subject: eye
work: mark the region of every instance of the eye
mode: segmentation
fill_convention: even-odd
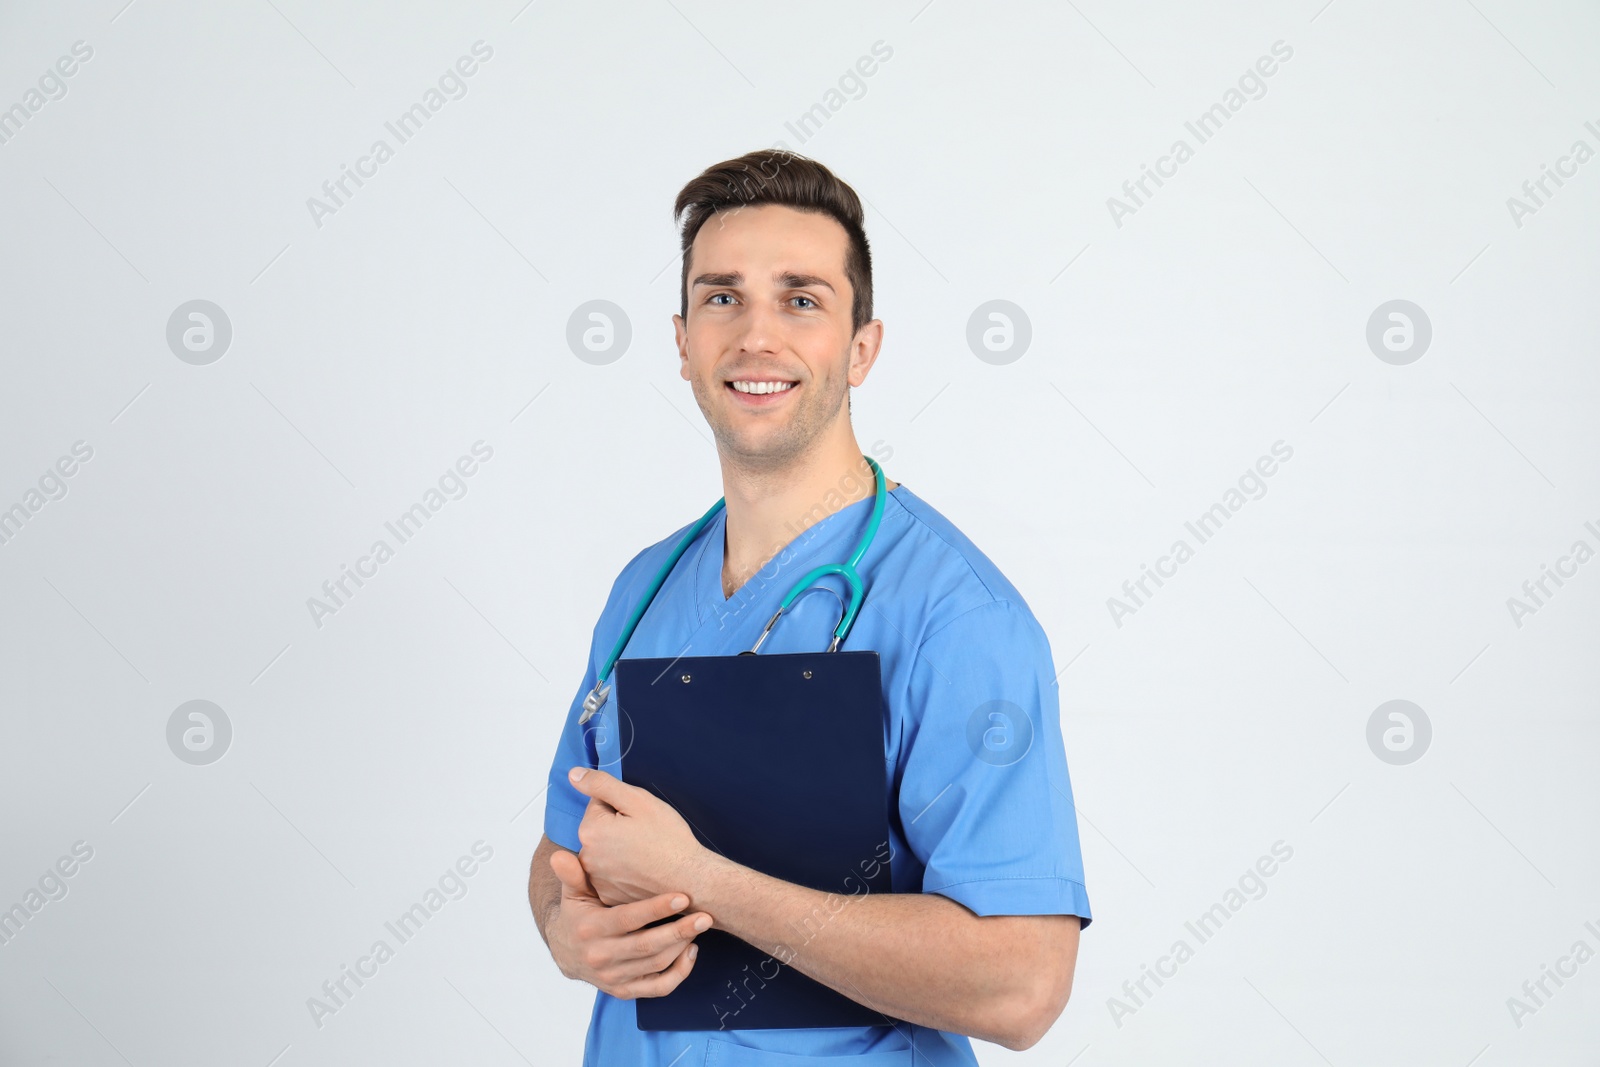
[[[732,294],[724,292],[710,294],[712,295],[706,299],[708,303],[716,301],[718,297],[727,297],[730,301],[733,299]]]
[[[811,307],[815,307],[817,306],[814,300],[804,295],[791,298],[793,300],[804,301]]]

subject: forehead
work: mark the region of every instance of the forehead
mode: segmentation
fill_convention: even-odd
[[[848,250],[848,234],[838,222],[824,213],[797,210],[786,205],[766,204],[725,209],[708,218],[698,232],[690,252],[695,272],[742,270],[751,277],[752,270],[769,267],[808,272],[838,280],[843,278],[845,261]]]

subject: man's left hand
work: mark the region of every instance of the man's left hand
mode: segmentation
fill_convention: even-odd
[[[581,846],[578,856],[602,903],[611,906],[644,900],[669,892],[690,892],[694,874],[702,865],[707,850],[698,842],[684,818],[669,804],[644,789],[625,783],[608,773],[590,768],[574,768],[568,775],[575,789],[591,798],[577,832]]]

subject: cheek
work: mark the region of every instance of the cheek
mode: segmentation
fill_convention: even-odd
[[[693,377],[703,377],[711,373],[726,345],[720,332],[708,324],[702,324],[686,335],[686,366]]]
[[[820,353],[811,363],[819,379],[842,385],[850,385],[853,371],[848,353],[841,355],[837,346],[833,346],[825,355]]]

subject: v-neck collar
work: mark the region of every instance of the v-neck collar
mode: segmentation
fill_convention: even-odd
[[[695,564],[695,581],[697,606],[701,622],[714,615],[724,613],[735,601],[745,597],[756,599],[771,595],[782,597],[810,567],[799,569],[793,565],[814,555],[833,544],[847,542],[837,549],[838,562],[843,562],[860,538],[874,500],[874,496],[867,496],[829,514],[795,536],[775,554],[774,559],[793,549],[791,559],[785,564],[784,571],[792,575],[786,582],[762,581],[761,572],[771,561],[755,572],[729,597],[722,594],[722,573],[726,550],[726,508],[722,509],[702,534]],[[886,495],[893,498],[903,486],[902,482]]]

